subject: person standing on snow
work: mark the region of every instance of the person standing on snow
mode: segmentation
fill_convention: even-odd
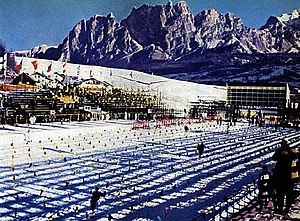
[[[293,159],[293,153],[290,148],[289,143],[289,142],[286,138],[282,140],[281,147],[278,148],[273,155],[272,158],[273,161],[277,161],[274,170],[274,185],[276,192],[277,207],[275,211],[282,215],[283,212],[287,213],[289,210],[293,201],[293,192],[294,184],[291,177],[291,166]],[[285,198],[286,196],[286,200],[284,200]]]
[[[200,159],[204,151],[205,147],[204,143],[203,142],[202,140],[201,143],[200,142],[197,146],[197,149],[199,157],[199,159]]]
[[[93,190],[92,195],[90,201],[90,210],[92,210],[93,214],[96,208],[97,204],[97,203],[100,198],[100,197],[104,197],[106,196],[106,192],[105,191],[103,192],[99,192],[99,188],[97,186],[94,191]]]

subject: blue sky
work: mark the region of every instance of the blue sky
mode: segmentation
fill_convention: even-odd
[[[145,3],[150,5],[165,4],[169,1],[167,0],[76,0],[0,0],[0,39],[7,49],[11,51],[18,50],[31,49],[32,47],[44,44],[51,45],[57,45],[62,42],[74,25],[82,19],[88,19],[95,14],[106,15],[111,11],[119,22],[128,15],[134,6],[138,7]],[[269,16],[273,15],[278,16],[284,13],[289,13],[296,9],[300,9],[300,0],[186,0],[187,4],[194,15],[205,9],[215,9],[221,13],[231,12],[242,19],[243,23],[248,27],[253,27],[258,28],[264,24]],[[173,1],[174,4],[179,1]]]

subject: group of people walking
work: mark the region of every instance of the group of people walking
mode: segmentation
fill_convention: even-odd
[[[259,194],[258,198],[261,209],[264,203],[268,203],[268,201],[272,200],[275,209],[275,213],[282,214],[287,214],[296,198],[296,194],[294,190],[295,184],[299,179],[299,175],[298,173],[299,169],[296,162],[300,157],[299,153],[294,149],[290,147],[290,143],[287,139],[283,139],[281,145],[275,152],[272,157],[272,161],[276,161],[276,164],[272,172],[272,173],[268,171],[268,167],[264,165],[262,168],[262,172],[260,173],[258,182],[259,188]]]

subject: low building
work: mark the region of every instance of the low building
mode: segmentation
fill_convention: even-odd
[[[192,118],[211,117],[215,117],[219,115],[225,118],[226,102],[225,100],[220,100],[213,96],[198,96],[198,101],[195,101],[191,102],[190,106],[191,106],[190,110],[190,114]]]

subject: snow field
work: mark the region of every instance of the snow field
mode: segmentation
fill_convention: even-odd
[[[300,134],[290,129],[282,129],[250,127],[241,124],[231,127],[227,134],[227,125],[218,126],[213,122],[190,125],[190,131],[186,133],[181,126],[154,128],[147,130],[132,130],[131,122],[121,121],[111,122],[76,122],[65,124],[45,124],[32,126],[30,137],[32,141],[24,141],[24,135],[20,133],[21,138],[14,142],[9,139],[1,146],[0,190],[1,194],[0,207],[0,220],[47,220],[50,216],[62,220],[84,220],[87,212],[90,217],[89,205],[90,193],[97,185],[103,191],[107,191],[107,196],[101,199],[98,205],[95,220],[106,220],[110,213],[114,220],[191,220],[217,203],[223,200],[224,196],[231,196],[233,189],[242,190],[258,176],[261,164],[267,164],[271,166],[270,158],[283,137],[299,138]],[[207,147],[200,160],[196,151],[196,146],[201,139]],[[223,212],[219,220],[226,219]],[[168,214],[163,213],[167,207]]]

